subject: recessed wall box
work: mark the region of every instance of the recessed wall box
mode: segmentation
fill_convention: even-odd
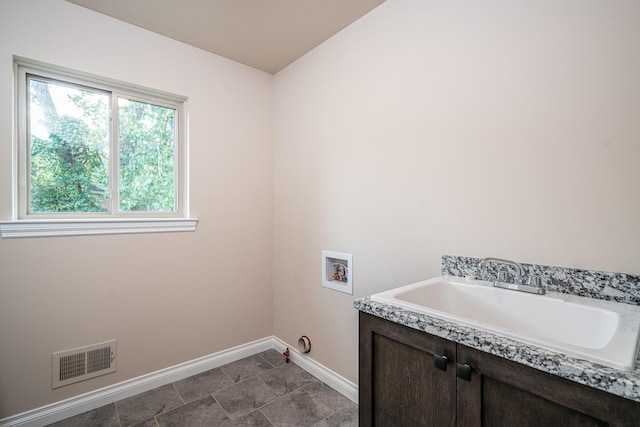
[[[352,255],[348,254],[322,250],[322,283],[323,287],[332,289],[349,294],[353,294],[352,279]]]

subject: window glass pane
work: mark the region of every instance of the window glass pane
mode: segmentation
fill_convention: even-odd
[[[119,120],[118,124],[119,136],[119,209],[125,212],[141,211],[146,212],[176,212],[175,175],[175,109],[119,98],[118,100]]]
[[[109,210],[108,184],[109,180],[109,95],[84,88],[42,79],[29,78],[28,82],[29,96],[28,123],[30,166],[30,180],[29,211],[36,213],[73,212],[105,212]]]

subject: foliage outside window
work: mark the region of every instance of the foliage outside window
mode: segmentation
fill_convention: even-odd
[[[58,69],[49,69],[18,64],[19,139],[20,199],[19,217],[23,219],[83,217],[180,217],[184,215],[182,183],[184,171],[179,159],[184,150],[180,131],[184,99],[129,87],[82,75],[67,74]]]

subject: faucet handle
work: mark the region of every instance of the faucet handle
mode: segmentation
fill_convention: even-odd
[[[507,272],[503,270],[499,272],[497,280],[499,282],[506,282],[507,280]]]
[[[542,280],[540,276],[538,275],[532,275],[534,276],[530,276],[528,282],[529,285],[535,287],[542,287]]]

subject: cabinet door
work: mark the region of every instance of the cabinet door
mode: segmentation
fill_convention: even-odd
[[[467,364],[472,368],[471,381],[457,378],[457,409],[459,425],[467,427],[478,426],[486,427],[499,426],[529,426],[533,427],[546,426],[574,426],[578,427],[601,426],[639,426],[640,403],[635,402],[558,377],[535,369],[460,345],[457,350],[459,364]]]
[[[360,395],[359,410],[361,426],[382,426],[386,427],[399,426],[455,426],[455,343],[360,312],[360,370],[359,387]],[[434,355],[447,357],[449,362],[444,365],[445,371],[435,366]]]

